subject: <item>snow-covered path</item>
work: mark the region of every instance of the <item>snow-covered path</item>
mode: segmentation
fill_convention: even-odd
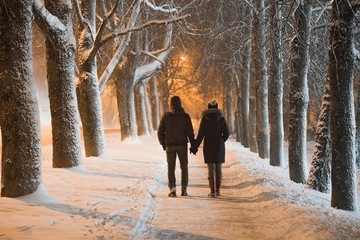
[[[167,172],[165,154],[154,136],[142,137],[136,142],[120,142],[119,132],[107,133],[107,145],[108,155],[106,159],[92,157],[84,159],[84,166],[74,169],[52,169],[51,164],[51,144],[43,147],[43,174],[44,188],[33,194],[18,199],[0,198],[0,239],[158,239],[360,239],[360,219],[358,213],[350,213],[329,208],[329,196],[305,189],[303,185],[290,182],[287,177],[287,170],[268,166],[267,160],[262,160],[232,140],[226,143],[227,159],[223,167],[223,181],[222,196],[214,199],[206,197],[209,191],[207,180],[207,172],[200,148],[197,156],[189,155],[189,197],[167,198]],[[176,172],[178,183],[180,182],[180,168],[178,164]]]
[[[271,192],[265,192],[258,194],[258,191],[252,191],[253,186],[260,184],[246,177],[244,172],[239,171],[237,164],[234,164],[234,157],[229,154],[228,160],[223,169],[224,178],[222,192],[222,196],[214,199],[206,197],[209,192],[207,178],[207,170],[205,165],[202,160],[201,150],[196,157],[191,156],[190,169],[189,197],[167,198],[168,188],[164,185],[160,187],[159,193],[156,197],[156,203],[153,208],[153,218],[148,224],[146,231],[143,232],[144,239],[160,238],[177,239],[266,239],[267,232],[266,229],[271,229],[273,221],[267,222],[261,217],[261,213],[269,207],[273,198]],[[263,206],[261,208],[257,207],[259,203]],[[240,179],[246,180],[240,183]]]
[[[271,176],[250,175],[246,167],[236,160],[247,155],[240,156],[234,148],[242,148],[237,143],[231,142],[227,148],[227,159],[223,169],[224,178],[221,197],[213,199],[206,196],[209,192],[206,166],[203,162],[202,150],[201,148],[196,157],[190,155],[190,173],[189,196],[185,197],[167,198],[168,189],[165,183],[161,185],[153,203],[151,220],[147,224],[144,231],[136,237],[144,239],[360,239],[360,224],[355,220],[350,223],[342,223],[341,217],[335,216],[325,208],[321,209],[308,203],[298,203],[296,198],[304,197],[295,192],[285,193],[289,189],[283,188],[276,192],[271,186],[282,184],[266,178]],[[312,201],[306,198],[305,202]],[[267,161],[258,159],[258,161]]]

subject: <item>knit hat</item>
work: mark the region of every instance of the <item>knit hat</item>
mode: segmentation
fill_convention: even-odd
[[[171,98],[170,105],[172,106],[176,106],[181,107],[181,101],[180,97],[176,96],[174,96]]]
[[[208,105],[208,109],[214,108],[218,108],[218,104],[216,100],[212,100]]]

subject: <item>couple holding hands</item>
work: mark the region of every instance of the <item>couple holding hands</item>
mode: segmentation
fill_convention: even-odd
[[[184,110],[181,105],[181,99],[177,96],[172,96],[170,103],[171,110],[163,115],[158,130],[158,139],[163,148],[166,152],[168,171],[168,186],[170,190],[169,197],[176,197],[176,180],[175,176],[176,158],[179,157],[181,172],[181,196],[188,196],[187,189],[189,176],[188,173],[188,151],[187,143],[190,142],[190,153],[196,154],[201,143],[204,139],[203,149],[204,161],[207,165],[208,169],[208,177],[209,185],[211,192],[207,195],[210,197],[220,196],[220,189],[222,178],[222,165],[225,161],[225,143],[229,136],[229,130],[225,119],[222,115],[222,111],[218,108],[218,104],[216,100],[212,100],[208,105],[208,109],[204,110],[200,124],[197,138],[195,140],[194,132],[190,116]]]

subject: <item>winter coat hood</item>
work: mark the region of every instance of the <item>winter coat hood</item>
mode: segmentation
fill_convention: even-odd
[[[222,111],[220,109],[216,108],[212,108],[210,109],[204,110],[203,113],[203,117],[212,122],[219,122],[219,121],[222,116]]]

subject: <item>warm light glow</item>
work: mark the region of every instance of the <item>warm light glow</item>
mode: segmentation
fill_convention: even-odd
[[[186,59],[186,57],[184,56],[180,56],[180,60],[185,61]]]

